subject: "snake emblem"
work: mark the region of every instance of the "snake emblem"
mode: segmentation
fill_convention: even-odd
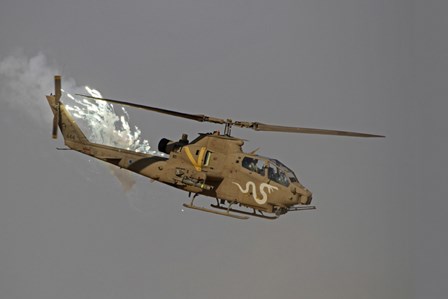
[[[252,196],[257,203],[260,204],[265,204],[267,201],[267,196],[268,196],[264,189],[266,189],[269,194],[273,192],[273,190],[278,190],[278,188],[274,186],[270,185],[266,183],[261,183],[259,189],[260,194],[263,197],[259,198],[258,199],[257,193],[257,189],[255,183],[249,180],[246,184],[245,188],[243,189],[241,185],[235,182],[231,182],[234,184],[239,188],[242,193],[247,193],[250,191],[250,187],[252,187],[252,192],[253,192]]]

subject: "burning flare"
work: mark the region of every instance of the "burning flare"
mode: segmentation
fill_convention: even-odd
[[[88,133],[88,138],[91,142],[103,144],[121,148],[137,152],[141,152],[159,156],[167,156],[159,151],[152,150],[147,139],[141,140],[141,131],[137,126],[131,127],[129,123],[129,115],[123,106],[121,109],[122,115],[117,114],[113,105],[104,101],[94,101],[83,98],[75,97],[63,90],[63,97],[66,97],[65,101],[67,110],[76,118],[79,120],[79,124],[82,129]],[[93,97],[102,97],[101,93],[97,90],[85,86],[85,90]],[[70,101],[74,103],[73,105],[67,104]]]

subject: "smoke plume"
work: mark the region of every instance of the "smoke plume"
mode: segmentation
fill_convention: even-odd
[[[148,140],[141,138],[141,130],[136,126],[131,126],[128,112],[122,107],[116,111],[113,105],[104,101],[95,101],[73,96],[75,93],[86,94],[97,97],[102,97],[100,92],[92,88],[77,86],[74,79],[63,76],[62,85],[63,90],[61,101],[66,105],[67,109],[75,118],[80,127],[91,142],[103,144],[149,154],[163,156],[160,152],[151,150]],[[25,113],[39,125],[50,128],[53,117],[45,96],[54,90],[54,75],[61,73],[56,67],[49,64],[44,54],[40,53],[33,57],[29,58],[20,51],[5,58],[0,61],[0,96],[7,104],[21,112]],[[112,173],[119,179],[125,191],[130,189],[134,183],[128,173],[124,174],[118,169],[111,169]]]
[[[49,65],[44,55],[40,53],[30,59],[19,52],[0,61],[1,98],[5,100],[10,106],[28,114],[28,116],[35,120],[37,125],[46,125],[52,122],[52,114],[44,97],[49,91],[54,89],[53,84],[53,75],[60,73],[56,68]]]

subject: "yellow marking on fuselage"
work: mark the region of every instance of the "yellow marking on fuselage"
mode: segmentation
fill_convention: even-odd
[[[202,147],[200,150],[198,157],[198,160],[196,161],[191,152],[189,148],[189,147],[186,146],[185,149],[186,154],[190,161],[193,165],[197,171],[201,171],[204,157],[206,151],[206,147]]]

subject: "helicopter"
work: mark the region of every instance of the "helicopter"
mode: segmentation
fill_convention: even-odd
[[[224,126],[223,132],[201,133],[193,140],[189,142],[187,134],[183,134],[179,140],[173,141],[163,137],[158,144],[158,150],[167,155],[161,156],[90,142],[67,109],[61,100],[61,76],[57,74],[54,78],[55,93],[46,96],[53,115],[52,137],[57,140],[58,128],[61,132],[65,143],[68,148],[181,190],[188,192],[191,201],[182,205],[187,208],[244,220],[250,216],[266,219],[276,219],[289,212],[295,211],[312,210],[317,207],[310,205],[312,201],[312,192],[302,185],[292,170],[279,160],[257,155],[255,150],[246,154],[242,149],[245,140],[230,135],[232,127],[246,128],[259,131],[313,134],[359,137],[385,137],[381,135],[342,131],[272,125],[259,122],[236,121],[198,114],[191,114],[128,102],[85,95],[78,95],[84,97],[151,111],[195,121],[219,124]],[[194,201],[198,195],[214,198],[217,202],[209,208],[195,205]]]

